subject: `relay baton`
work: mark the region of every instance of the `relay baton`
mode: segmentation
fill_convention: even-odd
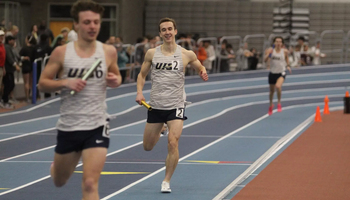
[[[83,81],[86,81],[97,68],[102,62],[101,58],[100,60],[99,58],[92,66],[84,75],[82,78]],[[73,89],[70,94],[73,95],[75,94],[75,92]]]
[[[141,104],[144,106],[150,111],[152,110],[152,107],[144,101],[141,101]]]

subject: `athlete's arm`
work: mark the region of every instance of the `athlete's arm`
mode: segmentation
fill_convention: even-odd
[[[107,57],[110,62],[109,66],[108,67],[108,73],[106,78],[107,82],[107,86],[114,88],[120,86],[122,82],[122,78],[120,73],[119,68],[117,64],[117,60],[118,58],[116,48],[112,46],[108,45],[104,45]]]
[[[288,56],[289,52],[289,51],[285,49],[284,52],[285,56],[285,60],[287,64],[287,69],[288,69],[290,73],[292,73],[291,70]]]
[[[38,85],[38,89],[42,92],[46,92],[48,93],[57,91],[62,89],[66,87],[76,91],[77,92],[78,92],[84,88],[86,84],[86,82],[81,80],[82,79],[70,79],[54,80],[54,79],[58,73],[62,70],[64,57],[66,46],[67,45],[63,45],[56,48],[55,49],[52,53],[48,62],[44,69],[41,73],[40,79]]]
[[[273,49],[271,48],[269,48],[265,51],[264,62],[268,62],[268,61],[270,57],[271,52],[272,54]]]
[[[142,64],[140,73],[138,74],[137,83],[137,91],[136,102],[140,104],[141,106],[141,101],[145,101],[145,99],[142,92],[145,82],[145,80],[151,68],[152,61],[155,50],[156,49],[150,49],[146,52],[145,56],[143,64]]]
[[[200,62],[197,57],[195,53],[192,51],[184,50],[186,51],[183,51],[188,58],[189,60],[188,64],[190,64],[197,72],[204,81],[207,81],[208,79],[208,77],[206,69]]]

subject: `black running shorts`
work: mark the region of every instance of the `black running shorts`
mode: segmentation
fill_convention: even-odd
[[[277,81],[280,77],[284,77],[282,78],[286,79],[286,74],[285,72],[276,74],[274,74],[270,72],[268,78],[268,83],[272,85],[275,85]]]
[[[68,131],[70,132],[58,130],[57,140],[57,144],[55,148],[55,152],[59,154],[64,154],[72,152],[79,152],[83,150],[88,148],[101,147],[108,148],[109,146],[109,126],[107,122],[106,125],[104,125],[92,130],[76,131]]]
[[[185,115],[185,108],[176,108],[178,109],[167,110],[163,110],[153,109],[150,111],[148,111],[148,115],[147,120],[148,123],[165,123],[168,121],[179,119],[182,120],[187,120],[187,118]]]

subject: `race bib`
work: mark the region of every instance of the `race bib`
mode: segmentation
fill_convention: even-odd
[[[184,108],[177,108],[176,111],[176,117],[181,118],[185,118],[183,117],[184,115]]]
[[[108,120],[104,126],[102,136],[108,138],[110,137],[109,129],[110,129]]]
[[[178,71],[179,69],[179,65],[180,67],[179,62],[178,60],[174,60],[173,62],[172,60],[172,70],[174,71]]]

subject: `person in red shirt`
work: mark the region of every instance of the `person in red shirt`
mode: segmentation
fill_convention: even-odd
[[[6,71],[4,66],[5,64],[6,53],[3,42],[4,40],[4,36],[5,34],[3,30],[0,30],[0,89],[2,85],[2,80],[5,75]]]

